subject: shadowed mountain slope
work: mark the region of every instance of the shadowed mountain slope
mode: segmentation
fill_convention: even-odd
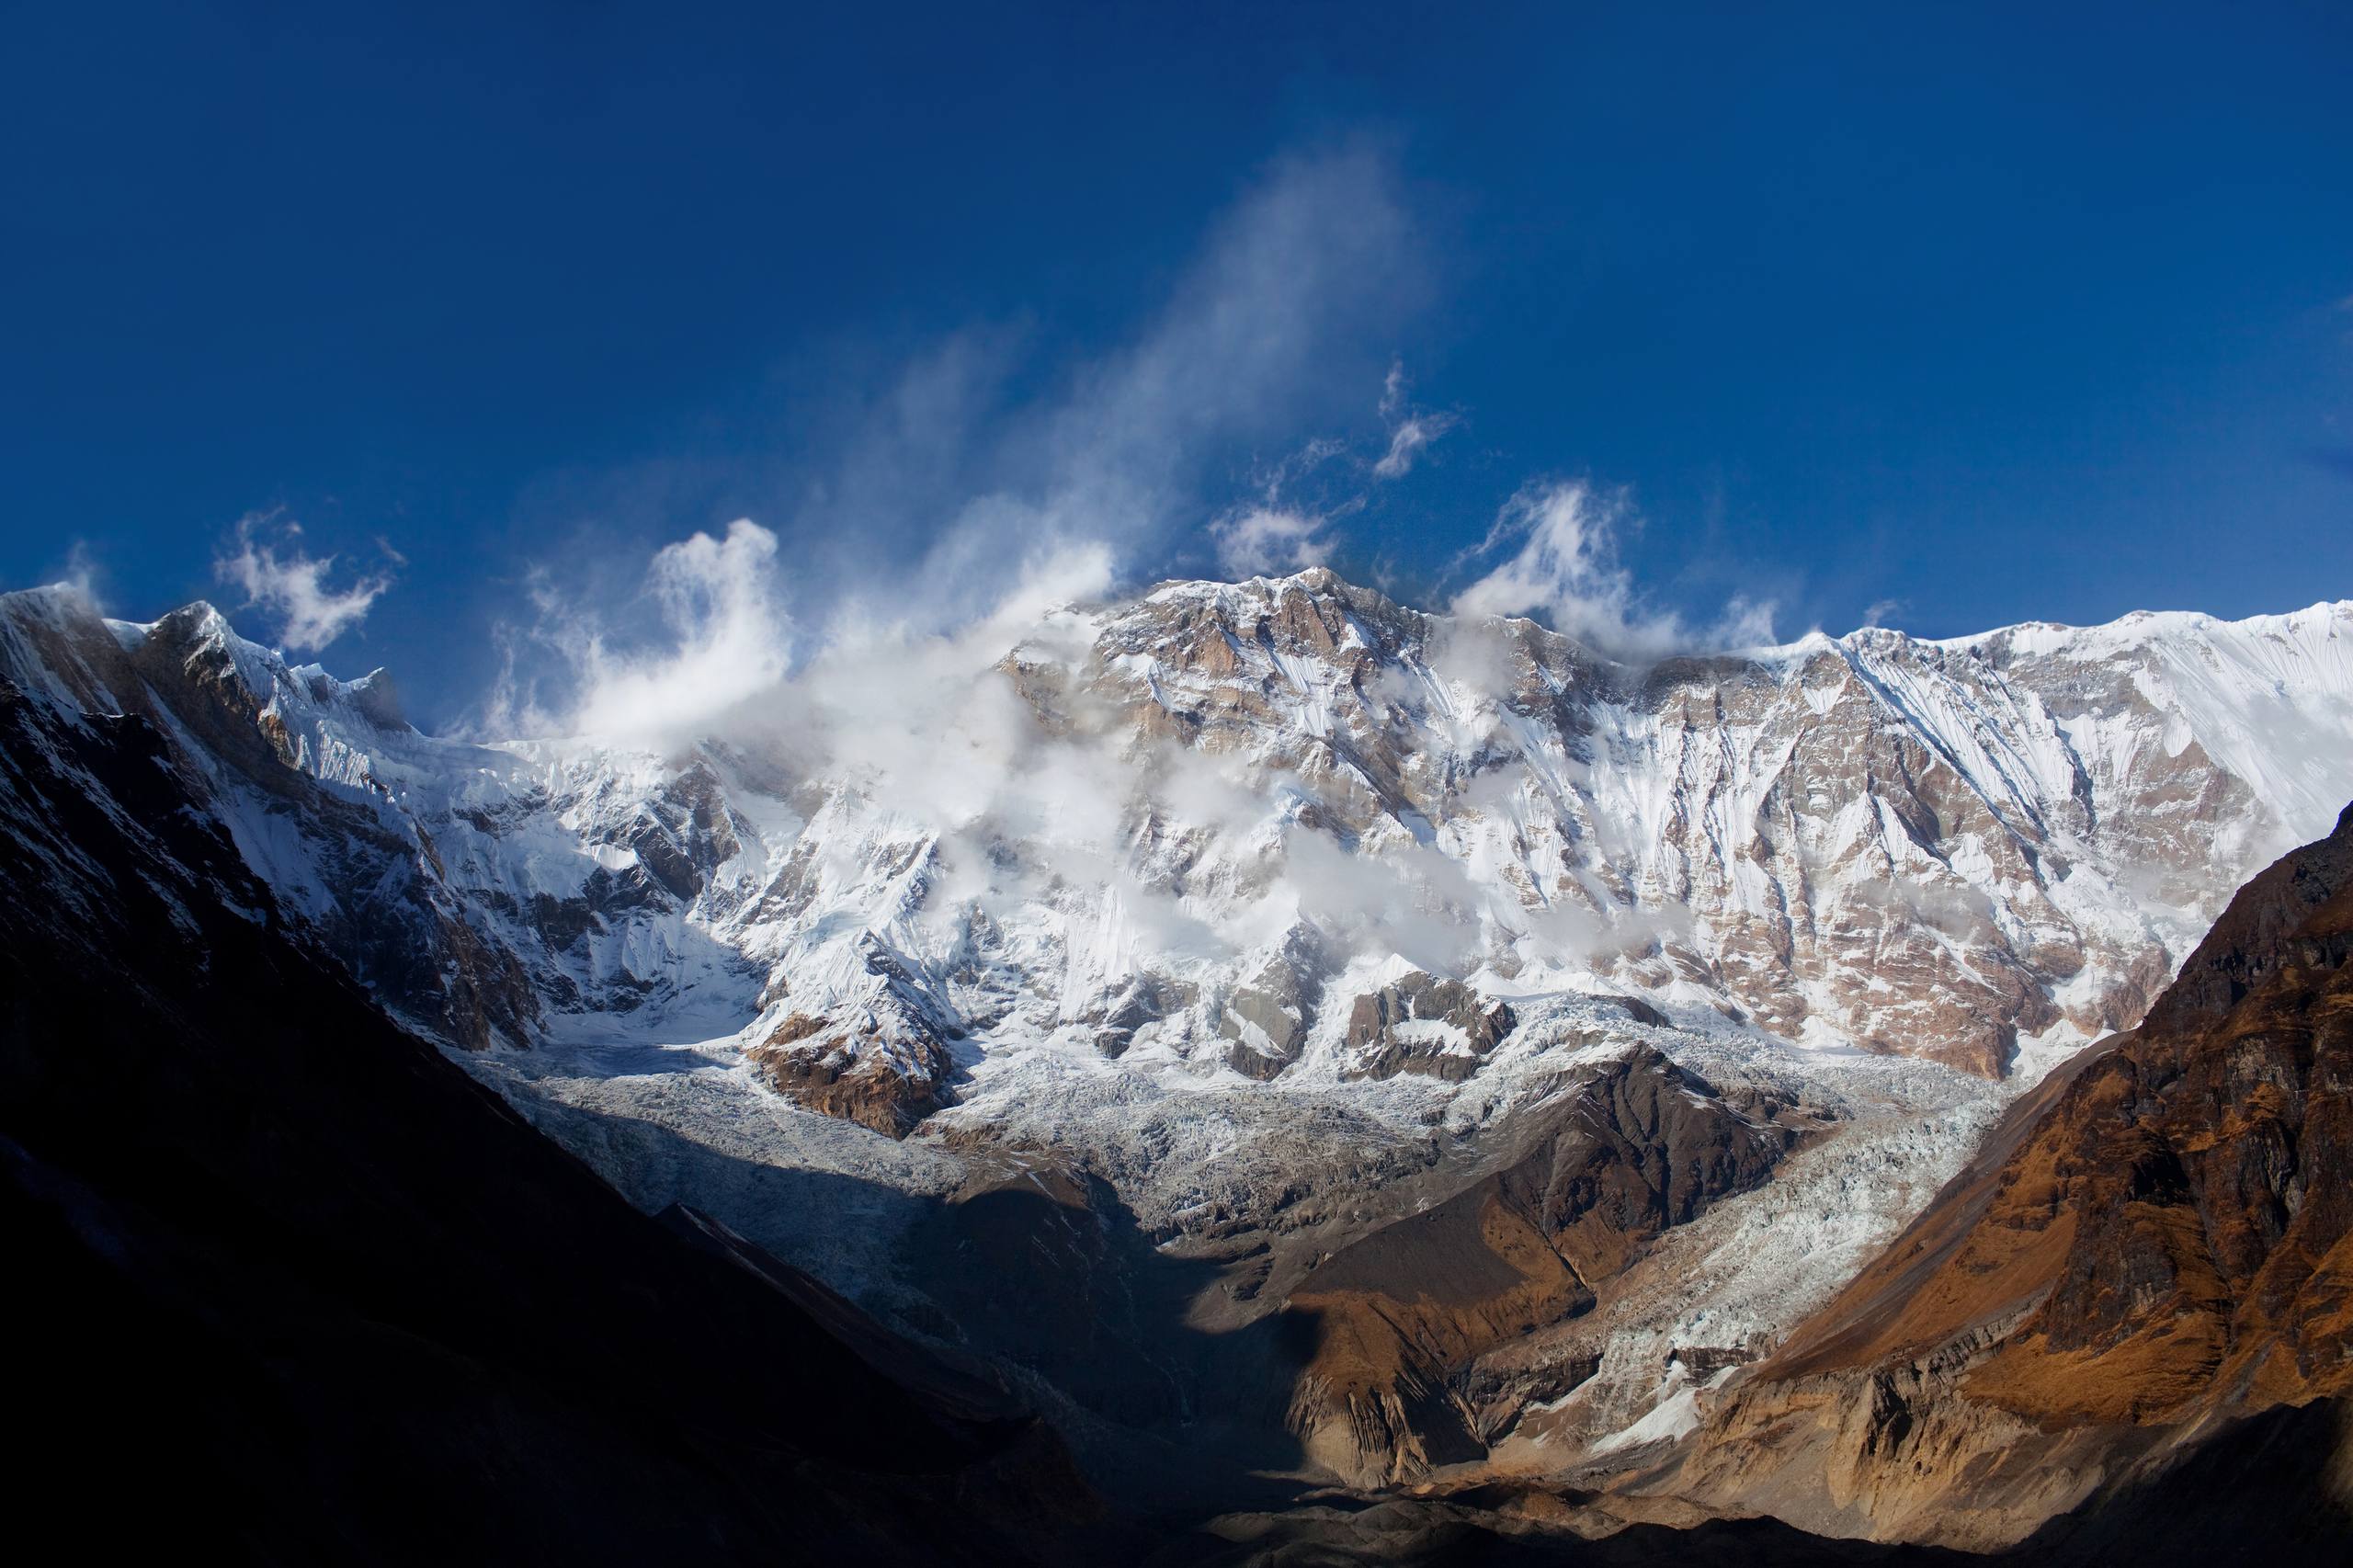
[[[157,734],[142,719],[74,715],[0,683],[0,1190],[19,1312],[10,1410],[28,1445],[13,1473],[21,1527],[111,1550],[164,1544],[258,1561],[1038,1561],[1040,1532],[1079,1528],[1092,1506],[1050,1431],[1000,1393],[934,1368],[818,1287],[684,1214],[671,1227],[638,1212],[443,1058],[388,1022],[330,960],[295,940],[218,824],[193,808]]]

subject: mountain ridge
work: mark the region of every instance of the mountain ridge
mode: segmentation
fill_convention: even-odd
[[[1975,1071],[1998,1075],[2007,1065],[2009,1031],[2034,1032],[2062,1022],[2070,1012],[2085,1040],[2137,1011],[2135,996],[2146,1000],[2149,965],[2166,943],[2147,937],[2139,939],[2129,955],[2120,951],[2104,990],[2067,1007],[2059,996],[2070,978],[2080,935],[2060,935],[2041,949],[2018,949],[2052,921],[2029,907],[2010,910],[2013,924],[2025,927],[2001,933],[2003,942],[1987,952],[2000,960],[1970,985],[1954,989],[1951,977],[1925,974],[1917,983],[1927,991],[1904,1016],[1915,1035],[1924,1029],[1948,1037],[1949,1044],[1906,1046],[1890,1020],[1876,1020],[1867,987],[1859,987],[1836,957],[1838,943],[1813,939],[1823,956],[1785,955],[1781,949],[1809,942],[1804,921],[1789,918],[1791,897],[1800,895],[1808,880],[1794,867],[1772,874],[1779,906],[1724,910],[1726,931],[1712,933],[1714,952],[1704,947],[1688,956],[1663,949],[1647,961],[1622,960],[1615,966],[1638,990],[1688,982],[1722,1000],[1757,1013],[1780,1030],[1810,1027],[1811,1018],[1849,1040],[1888,1041],[1888,1047],[1941,1052]],[[1188,750],[1211,750],[1217,743],[1218,725],[1227,723],[1238,699],[1232,675],[1241,668],[1233,626],[1235,607],[1262,601],[1276,625],[1269,631],[1265,613],[1257,631],[1269,643],[1303,647],[1331,659],[1353,654],[1352,683],[1372,683],[1400,679],[1395,658],[1376,660],[1369,676],[1363,656],[1373,650],[1347,645],[1352,637],[1420,647],[1442,622],[1350,586],[1321,570],[1288,579],[1255,579],[1241,585],[1164,584],[1131,603],[1124,616],[1113,617],[1102,629],[1099,665],[1082,696],[1124,705],[1124,716],[1147,741],[1158,734],[1186,737]],[[217,610],[193,605],[145,628],[110,622],[108,641],[125,644],[121,656],[101,647],[98,657],[52,657],[70,636],[51,635],[37,649],[22,634],[21,622],[43,619],[55,627],[62,618],[53,594],[44,617],[28,618],[12,608],[11,666],[53,673],[49,666],[60,664],[69,673],[58,685],[74,699],[106,703],[113,695],[104,684],[126,664],[136,670],[152,640],[180,653],[184,665],[217,653],[222,665],[211,673],[215,684],[243,685],[253,722],[290,726],[275,741],[282,761],[323,782],[390,793],[392,786],[374,778],[388,736],[405,732],[396,710],[383,707],[389,678],[379,672],[352,683],[335,682],[318,667],[276,664],[267,651],[235,637]],[[2240,642],[2284,636],[2322,624],[2324,652],[2337,642],[2336,621],[2353,620],[2353,605],[2332,605],[2245,622],[2179,614],[2132,617],[2083,632],[2060,633],[2039,622],[1968,638],[1919,642],[1900,633],[1869,630],[1833,641],[1817,635],[1763,652],[1711,655],[1697,666],[1739,673],[1744,681],[1769,666],[1787,666],[1819,660],[1829,648],[1868,690],[1858,694],[1866,702],[1907,719],[1933,704],[1912,688],[1942,672],[1873,666],[1868,654],[1871,649],[1900,651],[1902,663],[1923,649],[1966,654],[1981,660],[1992,650],[1999,656],[2050,657],[2053,638],[2089,637],[2104,645],[2124,642],[2123,631],[2211,637],[2227,631]],[[870,1053],[877,1066],[937,1098],[940,1080],[952,1074],[944,1039],[968,1028],[967,1009],[943,995],[934,966],[894,951],[879,961],[897,966],[902,977],[895,986],[856,953],[824,960],[835,974],[822,999],[835,1008],[858,1005],[870,1014],[878,1026],[866,1039],[904,1041],[870,1050],[830,1033],[824,1008],[770,1009],[763,1031],[773,1036],[798,1017],[797,1038],[778,1045],[799,1045],[798,1051],[779,1051],[779,1068],[808,1064],[829,1054],[861,1062]],[[2038,853],[2049,853],[2050,818],[2095,787],[2082,777],[2023,788],[2014,775],[2022,767],[2032,772],[2036,758],[2022,755],[2015,738],[1977,723],[1966,744],[1933,729],[1926,732],[1919,763],[1907,762],[1900,754],[1890,758],[1896,770],[1925,765],[1930,774],[1949,770],[1982,781],[1950,801],[1941,798],[1933,778],[1882,793],[1902,831],[1932,841],[1949,837],[1953,824],[1944,819],[1982,805],[1993,808],[1990,819],[1977,824],[1983,848],[1999,859],[2015,858],[2014,841],[2027,850],[2028,862],[2014,873],[2032,880]],[[1685,869],[1673,864],[1627,867],[1604,855],[1581,860],[1541,846],[1534,858],[1505,859],[1495,868],[1515,881],[1514,893],[1539,915],[1598,920],[1606,926],[1613,912],[1653,905],[1677,894],[1705,908],[1711,898],[1742,900],[1733,846],[1701,846],[1696,865],[1689,848],[1677,851]],[[1309,828],[1328,825],[1345,841],[1368,830],[1405,838],[1435,831],[1427,807],[1447,810],[1448,790],[1423,790],[1382,756],[1384,737],[1370,732],[1344,735],[1333,756],[1320,757],[1294,746],[1266,760],[1275,769],[1302,773],[1310,788],[1361,796],[1363,784],[1371,786],[1370,797],[1329,803],[1309,803],[1302,813]],[[643,868],[671,894],[699,894],[701,877],[728,859],[728,852],[757,831],[732,814],[745,798],[741,787],[730,790],[705,760],[698,773],[692,747],[670,768],[646,754],[594,753],[607,777],[579,781],[608,791],[616,782],[646,794],[648,766],[681,783],[702,786],[706,799],[688,807],[707,834],[714,826],[721,829],[707,848],[670,834],[643,834],[615,846],[617,851],[647,856]],[[1679,696],[1676,670],[1696,667],[1690,659],[1670,659],[1639,670],[1596,657],[1524,620],[1486,623],[1503,629],[1503,643],[1485,653],[1517,654],[1522,658],[1507,688],[1492,694],[1472,693],[1488,703],[1508,730],[1514,719],[1547,706],[1559,710],[1563,680],[1585,683],[1577,696],[1588,710],[1596,697],[1625,696],[1612,686],[1663,687],[1668,697]],[[518,984],[510,971],[484,978],[472,999],[451,998],[441,1009],[458,1043],[487,1044],[493,1032],[513,1044],[526,1040],[540,1024],[540,999],[551,992],[558,1006],[563,1004],[565,986],[551,982],[525,945],[488,930],[483,960],[502,971],[505,948],[540,973],[529,984]],[[1188,974],[1132,973],[1101,980],[1113,990],[1093,1010],[1105,1018],[1131,1016],[1139,1024],[1160,1022],[1156,1010],[1189,984],[1198,996],[1200,985]],[[2292,800],[2295,794],[2240,757],[2244,745],[2227,744],[2235,739],[2175,733],[2180,728],[2178,713],[2157,714],[2165,744],[2194,747],[2189,756],[2206,761],[2204,747],[2222,744],[2238,765],[2236,772],[2219,764],[2204,771],[2225,781],[2237,780],[2245,793],[2257,796],[2255,816],[2266,801]],[[1179,700],[1172,709],[1165,685],[1147,674],[1143,682],[1156,700],[1139,702],[1122,676],[1133,674],[1136,658],[1191,678],[1206,671],[1208,688],[1203,695],[1222,705],[1229,718],[1203,717]],[[1030,644],[1019,641],[999,665],[1040,717],[1051,722],[1042,677],[1023,677],[1023,650]],[[525,907],[545,890],[507,886],[452,891],[458,903],[508,903],[520,910],[528,926],[534,915]],[[1247,985],[1240,1016],[1222,1015],[1220,1028],[1244,1050],[1229,1052],[1237,1062],[1269,1042],[1263,1030],[1248,1021]],[[1575,746],[1589,736],[1593,714],[1561,710],[1549,715],[1573,762]],[[563,906],[540,922],[579,925],[600,917],[597,897],[557,899]],[[2203,831],[2210,835],[2232,832],[2234,824],[2224,819],[2245,801],[2227,798],[2193,804],[2193,814],[2212,819]],[[1938,964],[1934,931],[1893,930],[1879,934],[1904,940],[1924,970]],[[449,752],[436,764],[443,768],[483,767],[486,748],[461,749],[458,743],[429,743]],[[2342,647],[2311,674],[2324,685],[2353,690]],[[529,809],[535,791],[530,781],[508,788],[505,799],[487,802],[492,812]],[[1951,1010],[1955,1005],[1990,1009],[2015,1021],[1995,1024],[1989,1034]],[[1307,738],[1332,746],[1327,718],[1310,706],[1295,717],[1314,733],[1318,724],[1326,726]],[[565,780],[563,764],[550,762],[547,784],[538,793],[552,801],[573,780]],[[1911,874],[1883,852],[1876,852],[1874,868],[1896,880]],[[1290,1066],[1290,1038],[1265,1057],[1273,1072]],[[517,748],[487,748],[511,774],[517,770]],[[565,744],[535,743],[532,757],[560,756],[568,749]],[[920,835],[895,852],[922,858],[932,853]],[[1568,798],[1563,822],[1568,825],[1593,815]],[[1544,749],[1525,736],[1505,736],[1506,744],[1519,744],[1524,757]],[[1508,967],[1521,960],[1493,951],[1495,937],[1488,932],[1488,960]],[[1480,770],[1483,741],[1463,755],[1474,776]],[[1757,798],[1757,809],[1770,812],[1774,807],[1769,779]],[[1069,678],[1072,668],[1045,662],[1030,666]],[[1268,659],[1272,668],[1298,675],[1297,665],[1285,666],[1286,653]],[[1968,876],[1943,896],[1966,901]],[[1211,740],[1187,734],[1187,726],[1209,723]],[[1185,608],[1172,618],[1149,613],[1153,605]],[[1431,724],[1422,723],[1414,731],[1427,753]],[[562,945],[563,932],[538,934],[542,945]],[[1559,778],[1538,778],[1537,786],[1563,794]],[[931,994],[893,1000],[909,983]],[[1380,700],[1380,692],[1345,694],[1361,703]],[[1302,689],[1312,699],[1319,679],[1310,672]],[[464,801],[452,801],[443,810],[452,815],[467,812]],[[2156,793],[2177,781],[2180,768],[2158,782]],[[1863,912],[1849,907],[1840,917],[1859,924]],[[494,820],[482,808],[473,809],[473,821],[487,824]],[[1807,702],[1839,699],[1808,689]],[[452,926],[441,930],[444,942],[460,942]],[[1949,918],[1965,921],[1972,917],[1965,908],[1954,908]],[[2093,694],[2109,702],[2120,700],[2119,690]],[[779,972],[772,969],[767,992],[776,993]],[[1111,1024],[1110,1030],[1133,1032],[1134,1023]],[[1387,631],[1366,633],[1366,617]],[[1206,622],[1215,622],[1216,635],[1204,640]],[[247,767],[255,778],[267,778],[267,768]],[[1963,767],[1961,753],[1973,748],[1971,767]],[[1650,886],[1636,886],[1628,878],[1649,878]],[[1426,660],[1420,662],[1419,677],[1430,676]],[[1282,812],[1264,820],[1282,826]],[[1323,678],[1324,695],[1333,696],[1328,676]],[[494,926],[496,921],[477,918],[470,923]],[[1247,865],[1228,870],[1247,878]],[[1526,931],[1509,938],[1525,946]],[[1326,619],[1341,622],[1336,636]],[[1456,858],[1479,851],[1468,845]],[[1923,861],[1929,876],[1942,872]],[[1710,789],[1739,782],[1729,778]],[[1410,667],[1401,678],[1417,678]]]

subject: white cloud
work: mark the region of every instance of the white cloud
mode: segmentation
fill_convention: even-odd
[[[1702,642],[1708,648],[1728,650],[1760,648],[1774,645],[1779,639],[1775,619],[1778,607],[1773,600],[1755,600],[1738,593],[1729,599],[1718,619],[1703,632]]]
[[[1324,505],[1308,506],[1286,499],[1286,490],[1312,483],[1331,460],[1349,453],[1346,443],[1327,437],[1313,438],[1262,473],[1260,499],[1233,508],[1210,523],[1208,531],[1222,570],[1233,576],[1285,574],[1329,562],[1337,547],[1340,522],[1369,505],[1370,496],[1359,483],[1334,498],[1332,486],[1324,486]],[[1402,361],[1392,361],[1377,409],[1388,434],[1385,450],[1370,467],[1375,481],[1397,480],[1410,472],[1418,455],[1457,423],[1453,415],[1409,411],[1405,401],[1406,381]],[[1341,466],[1353,477],[1365,472],[1360,458]]]
[[[1328,517],[1263,504],[1251,506],[1220,519],[1210,527],[1222,569],[1238,577],[1264,574],[1283,574],[1326,562],[1333,548]]]
[[[1023,362],[1020,334],[976,327],[914,362],[881,397],[840,400],[830,415],[841,429],[824,457],[779,481],[776,524],[808,579],[793,585],[795,599],[888,603],[896,618],[939,631],[963,626],[1021,593],[1034,562],[1097,551],[1110,565],[1106,585],[1165,568],[1232,499],[1229,479],[1256,452],[1280,449],[1358,399],[1369,367],[1363,345],[1389,335],[1417,292],[1422,258],[1388,158],[1370,149],[1278,159],[1211,225],[1164,303],[1129,339],[1060,372]],[[1301,539],[1245,528],[1243,549],[1269,562],[1298,559]],[[1297,473],[1338,453],[1336,443],[1309,442],[1284,468]]]
[[[792,624],[776,593],[775,566],[779,546],[775,533],[747,519],[738,519],[719,538],[699,531],[654,553],[642,591],[661,622],[657,635],[623,643],[596,614],[571,608],[542,584],[536,597],[541,622],[532,634],[561,651],[571,665],[573,699],[561,718],[538,713],[509,720],[533,727],[659,746],[697,739],[731,710],[779,684],[790,665]],[[510,715],[516,705],[510,694],[494,706]]]
[[[1618,529],[1632,516],[1622,496],[1600,496],[1583,482],[1559,482],[1526,486],[1506,502],[1477,554],[1485,554],[1517,540],[1515,552],[1456,597],[1452,608],[1465,617],[1530,615],[1610,657],[1640,661],[1703,649],[1761,645],[1772,640],[1773,604],[1734,597],[1713,626],[1691,628],[1674,611],[1653,609],[1643,601],[1619,556]]]
[[[538,623],[505,633],[511,668],[482,721],[485,730],[591,727],[670,734],[839,643],[955,635],[1017,605],[1101,597],[1193,545],[1236,467],[1356,403],[1374,365],[1361,346],[1388,336],[1415,291],[1420,257],[1389,159],[1373,150],[1278,160],[1209,228],[1197,258],[1131,339],[1064,371],[1024,363],[1019,332],[980,326],[955,335],[864,396],[836,390],[855,377],[808,376],[824,390],[794,423],[823,431],[823,447],[791,458],[752,450],[694,457],[553,484],[535,502],[582,518],[653,515],[696,499],[714,480],[733,506],[749,490],[770,498],[753,517],[769,548],[730,598],[711,591],[694,616],[669,615],[648,634],[644,604],[596,580],[612,554],[550,563],[540,584]],[[1336,442],[1310,442],[1266,485],[1257,504],[1228,514],[1212,542],[1260,570],[1290,569],[1325,557],[1338,508],[1287,505],[1281,484],[1340,452]],[[758,449],[785,437],[747,432],[741,445]],[[786,648],[788,610],[797,621],[798,650]]]
[[[1450,416],[1440,415],[1405,417],[1392,428],[1390,445],[1385,454],[1374,465],[1373,472],[1376,477],[1385,480],[1400,479],[1410,471],[1418,454],[1441,436],[1453,424]]]
[[[234,551],[215,558],[216,576],[243,589],[246,607],[257,607],[279,618],[279,638],[286,648],[301,651],[321,650],[363,621],[373,603],[392,585],[389,572],[364,576],[341,590],[328,587],[326,578],[337,560],[333,556],[313,558],[299,546],[301,527],[293,523],[283,524],[284,549],[256,538],[267,519],[248,516],[236,528]]]
[[[1383,456],[1374,463],[1372,472],[1378,480],[1395,480],[1410,472],[1419,455],[1459,423],[1451,414],[1411,411],[1405,401],[1407,383],[1401,361],[1393,362],[1386,377],[1379,411],[1389,431],[1389,444]]]
[[[68,590],[87,603],[94,611],[104,613],[99,585],[104,568],[85,540],[76,539],[70,545],[63,565],[63,574],[51,583],[51,586]]]
[[[1012,433],[1016,450],[1034,444],[1040,477],[1027,491],[1005,489],[965,509],[959,524],[992,540],[1100,542],[1123,570],[1146,569],[1204,515],[1203,492],[1237,449],[1290,438],[1300,425],[1341,408],[1370,323],[1391,320],[1414,290],[1420,258],[1386,158],[1360,149],[1278,162],[1211,230],[1201,253],[1155,321],[1130,346],[1081,370],[1065,397]],[[1247,508],[1211,531],[1222,560],[1231,547],[1259,570],[1307,563],[1329,552],[1322,526],[1299,526],[1312,513],[1277,502],[1282,480],[1336,453],[1335,443],[1311,442],[1269,482],[1257,521]]]

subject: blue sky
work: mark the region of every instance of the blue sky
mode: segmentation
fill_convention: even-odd
[[[749,516],[772,533],[781,604],[811,628],[845,597],[966,616],[1016,579],[1039,539],[1099,536],[1122,582],[1311,554],[1426,603],[1460,594],[1582,483],[1597,580],[1642,623],[1705,631],[1768,604],[1779,635],[1881,619],[1930,635],[2168,607],[2244,615],[2353,593],[2353,10],[2340,6],[1516,7],[1193,5],[706,10],[620,6],[8,6],[0,11],[0,454],[12,491],[0,585],[87,572],[112,612],[145,617],[199,595],[233,607],[256,633],[324,640],[330,667],[395,666],[428,721],[467,710],[549,603],[605,606],[609,627],[657,634],[663,608],[641,595],[656,550]],[[335,557],[309,584],[368,611],[302,624],[285,579]]]

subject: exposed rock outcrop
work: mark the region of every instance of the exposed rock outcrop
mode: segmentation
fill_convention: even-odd
[[[1222,1000],[1218,1019],[1218,1035],[1228,1043],[1226,1062],[1244,1075],[1264,1081],[1274,1077],[1297,1060],[1306,1043],[1321,995],[1322,946],[1312,927],[1299,926]]]
[[[943,1044],[919,1036],[885,1041],[881,1022],[870,1016],[853,1024],[833,1024],[803,1015],[790,1015],[747,1053],[779,1092],[818,1112],[853,1121],[893,1138],[905,1138],[927,1116],[949,1100],[946,1082],[954,1065]]]
[[[2226,1422],[2353,1392],[2353,807],[2331,836],[2285,858],[2245,886],[2139,1028],[2082,1060],[2020,1107],[1974,1169],[1948,1189],[1896,1244],[1722,1403],[1688,1448],[1642,1485],[1722,1508],[1774,1513],[1809,1528],[1984,1548],[2019,1541],[2058,1515],[2180,1461]]]
[[[1307,1330],[1308,1358],[1288,1418],[1318,1462],[1356,1484],[1380,1485],[1415,1479],[1438,1464],[1479,1457],[1485,1451],[1481,1421],[1460,1381],[1472,1358],[1493,1345],[1591,1307],[1595,1290],[1667,1228],[1688,1221],[1713,1201],[1759,1184],[1801,1135],[1794,1129],[1737,1111],[1657,1052],[1643,1049],[1594,1069],[1519,1135],[1513,1153],[1495,1173],[1426,1211],[1390,1223],[1324,1262],[1290,1297],[1288,1311]]]
[[[799,1012],[789,1014],[745,1051],[747,1057],[777,1090],[815,1111],[858,1123],[895,1139],[906,1138],[928,1114],[953,1100],[950,1080],[957,1068],[937,1006],[897,962],[890,949],[877,941],[866,947],[864,1000],[828,1017]]]
[[[1347,1070],[1348,1076],[1387,1078],[1404,1071],[1457,1082],[1470,1076],[1516,1026],[1515,1014],[1506,1002],[1483,997],[1470,986],[1417,971],[1355,1001],[1348,1021],[1345,1041],[1358,1055]]]

